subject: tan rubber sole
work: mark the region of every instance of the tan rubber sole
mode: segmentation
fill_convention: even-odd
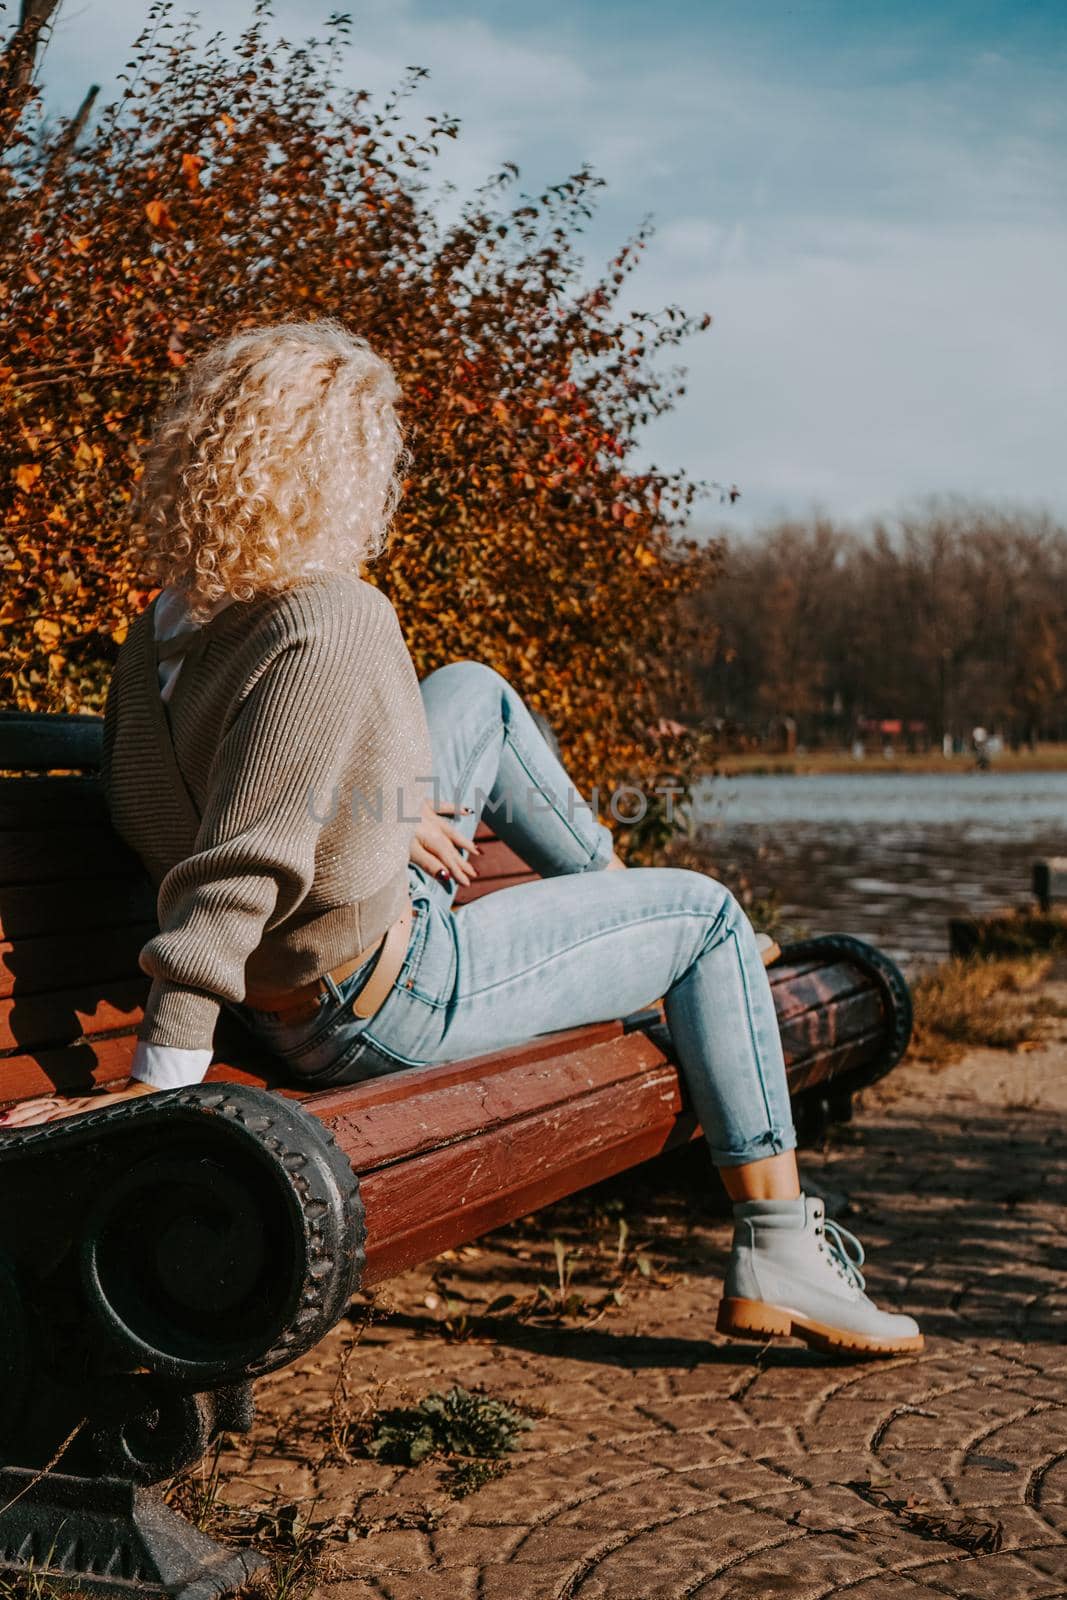
[[[717,1330],[721,1333],[749,1339],[794,1337],[823,1352],[869,1355],[892,1355],[921,1351],[924,1346],[923,1334],[892,1340],[874,1340],[802,1317],[785,1308],[745,1299],[728,1298],[721,1301],[717,1318]]]
[[[761,949],[761,954],[762,964],[766,967],[771,965],[778,961],[782,954],[781,946],[773,939],[770,943]]]

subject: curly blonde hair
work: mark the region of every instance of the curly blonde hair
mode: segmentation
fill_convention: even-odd
[[[133,504],[132,533],[146,579],[182,588],[191,621],[202,622],[223,596],[244,600],[283,588],[294,578],[315,567],[358,571],[384,548],[400,491],[400,476],[407,454],[394,404],[401,396],[391,367],[360,337],[333,320],[283,322],[247,331],[216,343],[189,364],[178,394],[158,418]]]

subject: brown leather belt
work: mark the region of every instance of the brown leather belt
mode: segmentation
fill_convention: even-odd
[[[243,1004],[257,1010],[266,1010],[292,1021],[316,1012],[320,996],[327,988],[326,977],[339,984],[377,951],[378,955],[370,974],[351,1003],[352,1013],[363,1020],[373,1016],[384,1002],[402,967],[409,943],[413,912],[410,902],[404,912],[376,943],[322,975],[306,983],[287,990],[247,990]]]

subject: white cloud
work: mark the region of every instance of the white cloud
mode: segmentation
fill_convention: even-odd
[[[714,314],[714,328],[680,352],[692,375],[681,408],[650,430],[645,454],[663,465],[742,484],[744,498],[730,515],[736,526],[775,510],[802,511],[816,498],[831,511],[862,517],[924,492],[942,490],[1045,501],[1067,515],[1067,491],[1060,468],[1067,360],[1064,100],[1056,61],[974,44],[934,70],[924,34],[896,24],[870,39],[830,40],[815,69],[796,63],[774,38],[731,37],[728,7],[707,23],[681,8],[635,38],[624,25],[605,27],[604,7],[585,0],[565,14],[497,7],[486,21],[478,1],[366,0],[355,15],[351,80],[378,92],[393,86],[409,64],[426,65],[433,75],[410,106],[413,120],[439,110],[459,114],[465,127],[439,170],[457,185],[456,205],[507,158],[520,162],[523,188],[534,191],[590,160],[610,184],[584,247],[595,271],[649,209],[660,230],[626,293],[643,308],[672,303]],[[145,15],[143,0],[77,0],[57,26],[45,72],[56,108],[71,109],[90,79],[108,80]],[[278,31],[298,39],[320,22],[301,0],[278,0]],[[215,0],[208,22],[234,36],[247,23],[251,0]]]
[[[826,229],[820,250],[733,263],[710,258],[703,272],[690,261],[685,272],[653,252],[648,271],[657,288],[715,308],[715,327],[691,348],[689,392],[676,416],[650,430],[647,451],[663,464],[683,461],[709,476],[738,481],[745,495],[731,519],[738,525],[781,511],[805,510],[814,500],[845,516],[863,517],[914,495],[944,491],[1064,505],[1060,464],[1067,393],[1062,287],[1067,261],[1067,226],[1051,241],[1047,230],[973,231],[902,226],[896,229]]]

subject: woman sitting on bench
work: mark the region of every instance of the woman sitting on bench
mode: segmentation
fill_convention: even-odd
[[[391,603],[359,574],[384,545],[396,500],[403,449],[393,372],[365,343],[334,322],[271,325],[221,341],[192,363],[149,448],[133,521],[147,579],[164,587],[130,629],[113,671],[104,720],[104,780],[112,820],[157,885],[159,929],[138,958],[152,980],[129,1080],[113,1099],[195,1084],[207,1073],[220,1006],[228,1006],[304,1086],[325,1087],[497,1050],[537,1034],[622,1017],[662,996],[681,1072],[735,1209],[734,1244],[718,1320],[719,1331],[754,1338],[792,1333],[823,1349],[882,1355],[922,1348],[915,1321],[878,1310],[864,1293],[858,1241],[824,1217],[822,1202],[801,1192],[782,1047],[758,939],[734,897],[709,875],[671,868],[622,869],[609,833],[578,794],[515,688],[487,665],[458,661],[418,682]],[[452,909],[456,888],[476,875],[474,833],[481,814],[541,877]],[[99,1106],[98,1096],[24,1102],[1,1119],[10,1129]]]

